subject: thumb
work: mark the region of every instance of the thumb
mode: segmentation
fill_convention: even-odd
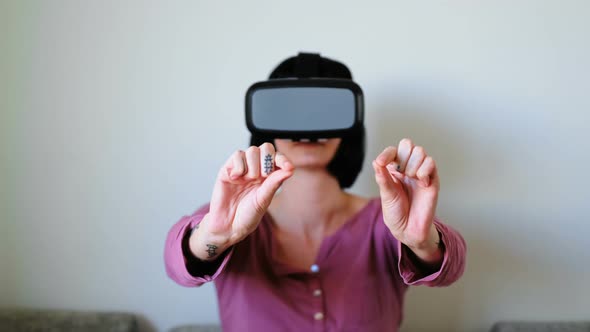
[[[266,208],[270,203],[275,193],[284,181],[288,178],[293,175],[293,170],[286,170],[280,169],[271,173],[263,182],[258,190],[258,196],[260,204]]]
[[[375,172],[375,179],[379,187],[382,204],[391,203],[396,201],[400,199],[400,196],[403,192],[403,187],[399,179],[393,177],[389,172],[386,167],[380,165],[374,160],[372,164]]]

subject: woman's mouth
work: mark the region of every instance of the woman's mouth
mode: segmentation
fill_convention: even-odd
[[[295,146],[321,146],[325,144],[325,140],[312,140],[314,141],[308,140],[298,140],[300,141],[295,141],[293,142]]]

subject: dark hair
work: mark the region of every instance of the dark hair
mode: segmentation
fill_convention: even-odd
[[[341,188],[347,188],[353,185],[361,170],[365,154],[365,130],[363,126],[361,129],[354,133],[343,138],[338,148],[332,161],[328,164],[327,169],[332,175],[336,177]],[[352,80],[352,75],[349,69],[342,63],[318,55],[319,59],[317,67],[313,77],[332,78],[348,79]],[[280,63],[270,74],[269,79],[310,77],[305,73],[298,72],[297,68],[299,57],[295,56],[287,59]],[[275,143],[273,138],[260,135],[251,135],[250,145],[254,145],[258,146],[265,142]]]

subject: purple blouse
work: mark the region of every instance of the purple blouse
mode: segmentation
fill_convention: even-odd
[[[404,296],[409,285],[446,286],[457,280],[463,273],[465,266],[466,244],[459,233],[435,218],[435,225],[441,235],[444,252],[443,264],[438,271],[427,271],[409,249],[395,238],[384,223],[379,198],[375,198],[333,234],[323,239],[315,264],[307,270],[296,269],[277,261],[274,256],[277,244],[271,232],[270,218],[265,215],[257,229],[241,242],[227,250],[219,265],[208,269],[196,262],[187,247],[188,234],[208,211],[208,205],[202,207],[190,216],[184,216],[172,228],[167,237],[165,248],[165,265],[168,276],[182,286],[195,287],[214,280],[217,292],[222,329],[227,332],[244,331],[397,331],[402,321]]]

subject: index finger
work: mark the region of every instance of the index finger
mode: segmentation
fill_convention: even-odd
[[[379,166],[384,167],[386,166],[395,160],[397,156],[397,148],[392,146],[389,146],[382,151],[375,160]]]

